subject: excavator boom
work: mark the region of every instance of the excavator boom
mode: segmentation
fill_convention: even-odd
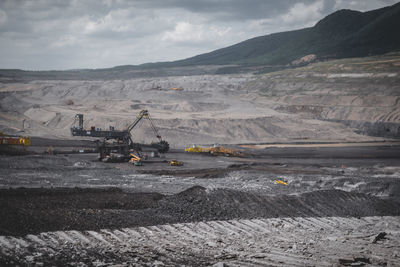
[[[142,110],[138,115],[135,121],[127,127],[126,131],[129,132],[144,118],[147,117],[148,119],[149,115],[149,114],[147,110]]]

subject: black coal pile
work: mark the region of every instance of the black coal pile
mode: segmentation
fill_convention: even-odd
[[[400,215],[400,208],[395,201],[390,200],[386,200],[360,193],[347,192],[339,190],[324,190],[311,192],[298,195],[262,195],[246,192],[237,191],[229,189],[222,189],[208,190],[200,186],[196,186],[173,196],[166,197],[161,200],[159,211],[174,217],[181,221],[223,220],[236,219],[284,217],[320,217],[333,216],[346,217],[350,216],[355,217],[371,216],[396,215]]]
[[[0,235],[24,235],[30,233],[37,233],[46,231],[67,230],[88,230],[115,227],[123,227],[131,222],[133,225],[138,224],[142,224],[146,225],[154,223],[154,219],[146,213],[141,213],[141,210],[156,208],[160,199],[165,196],[158,193],[127,193],[118,188],[18,188],[14,189],[0,189]]]
[[[173,223],[218,220],[285,217],[318,217],[333,216],[346,217],[381,216],[388,215],[395,216],[400,215],[400,209],[397,200],[383,199],[362,193],[347,192],[338,190],[325,190],[295,195],[263,195],[226,189],[207,189],[197,185],[177,194],[168,196],[155,193],[129,193],[117,188],[105,189],[86,189],[78,188],[28,189],[0,189],[0,235],[21,235],[60,230],[96,230],[104,228],[117,228],[154,225]]]

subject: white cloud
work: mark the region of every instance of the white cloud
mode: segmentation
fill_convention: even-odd
[[[52,43],[51,44],[50,46],[54,48],[59,48],[67,46],[72,46],[76,44],[77,43],[77,39],[75,36],[69,35],[64,35],[59,38],[59,39]]]
[[[381,0],[365,0],[361,1],[351,0],[353,1],[345,0],[335,0],[335,4],[334,8],[337,9],[349,9],[361,11],[366,11],[380,8],[386,5],[390,5],[394,4],[399,1],[395,0],[385,0],[387,1]]]
[[[0,26],[6,23],[7,19],[7,15],[1,8],[0,10]]]
[[[300,23],[302,25],[309,25],[316,22],[316,20],[321,19],[322,16],[323,2],[322,0],[318,0],[308,5],[301,2],[295,4],[290,8],[289,12],[285,14],[280,16],[282,20],[283,24],[295,25]]]
[[[96,19],[88,19],[84,27],[84,32],[89,34],[99,32],[128,32],[134,29],[131,24],[135,20],[133,15],[132,17],[129,10],[116,9],[118,10],[113,10],[104,16],[100,18]]]
[[[323,9],[324,9],[324,0],[319,0],[317,1],[309,2],[306,4],[302,2],[296,3],[289,8],[287,12],[266,18],[254,20],[249,21],[248,28],[248,32],[253,34],[254,37],[257,36],[297,29],[313,26],[317,21],[324,17]]]
[[[175,27],[173,31],[168,31],[163,34],[162,40],[165,41],[183,42],[188,41],[197,42],[202,40],[203,38],[204,33],[204,29],[202,25],[195,25],[188,22],[178,22]]]
[[[230,33],[231,29],[230,27],[216,26],[213,25],[209,26],[201,24],[194,24],[186,21],[182,21],[177,23],[172,31],[166,31],[162,36],[161,40],[163,41],[181,43],[192,44],[208,42],[218,42],[222,38],[223,38]]]

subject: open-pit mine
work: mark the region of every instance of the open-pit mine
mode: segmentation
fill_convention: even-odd
[[[50,79],[43,77],[26,81],[0,77],[0,128],[1,134],[0,177],[0,266],[400,266],[400,54],[393,53],[381,56],[318,62],[302,67],[263,74],[249,73],[218,75],[188,75],[172,76],[98,80]],[[169,142],[169,151],[160,151],[153,143],[161,140]],[[137,117],[144,111],[151,113],[152,122]],[[73,124],[76,114],[83,114],[82,125]],[[99,150],[105,152],[99,162]],[[72,137],[71,128],[78,134]]]

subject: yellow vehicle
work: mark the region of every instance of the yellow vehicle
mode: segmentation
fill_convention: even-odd
[[[132,153],[130,153],[131,159],[128,161],[131,163],[135,166],[142,166],[142,159],[134,154]]]
[[[200,152],[204,152],[202,148],[198,146],[194,146],[194,145],[188,148],[185,148],[185,152],[196,153]]]
[[[177,160],[173,159],[175,160],[172,160],[168,163],[172,166],[183,166],[183,162],[181,162]]]
[[[281,180],[275,180],[273,181],[277,184],[288,185],[287,183]]]
[[[30,137],[21,137],[19,140],[19,144],[25,146],[29,146],[31,145],[31,141]]]
[[[198,153],[210,153],[211,155],[220,156],[240,156],[242,155],[239,151],[228,148],[226,148],[220,145],[213,145],[215,146],[204,148],[203,148],[199,146],[193,146],[185,149],[185,152]]]
[[[229,149],[231,148],[226,148],[222,146],[214,146],[212,147],[203,149],[204,151],[210,153],[210,154],[218,156],[218,155],[225,156],[240,156],[240,152],[236,151],[238,150]]]
[[[9,136],[6,135],[1,132],[0,133],[0,145],[15,145],[30,146],[31,144],[31,142],[30,137]]]

